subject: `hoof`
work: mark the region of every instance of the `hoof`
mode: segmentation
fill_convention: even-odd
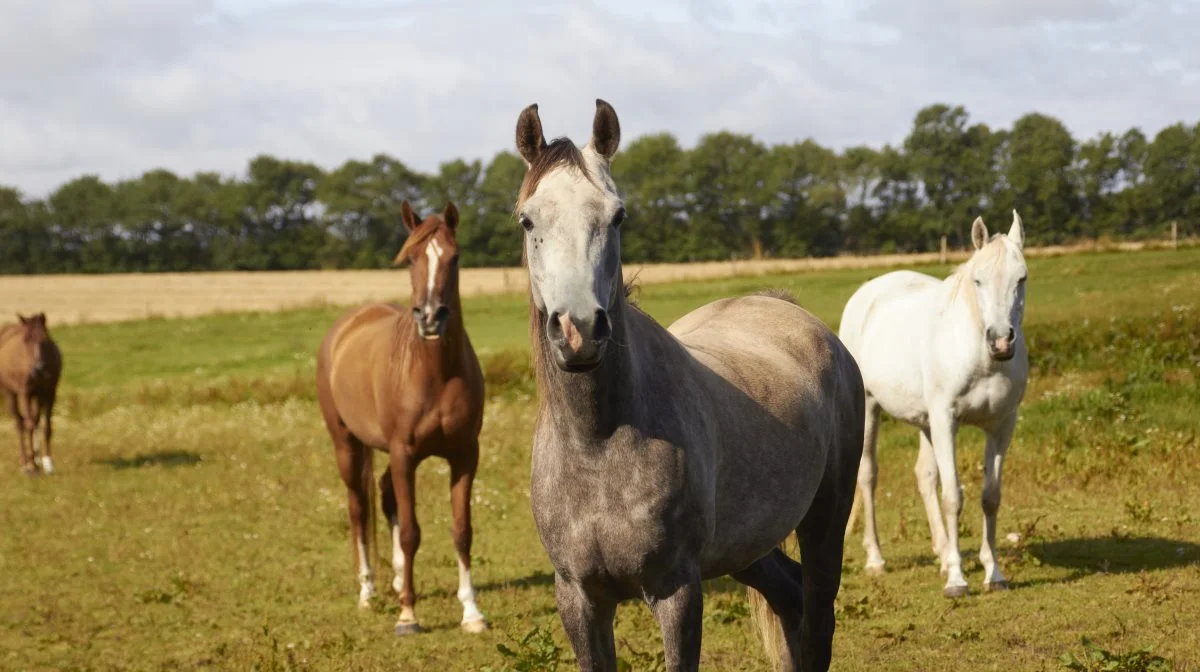
[[[27,465],[22,467],[22,473],[27,476],[34,477],[40,475],[40,471],[37,466],[33,465]]]
[[[1009,589],[1009,585],[1007,581],[997,581],[995,582],[988,582],[984,584],[985,592],[995,592],[1006,591]]]
[[[359,609],[366,610],[371,608],[371,600],[361,600],[360,598],[357,605]]]
[[[462,630],[467,633],[476,634],[487,631],[489,628],[488,624],[485,619],[479,619],[474,621],[464,622],[461,625]]]
[[[404,636],[413,635],[421,633],[421,628],[417,622],[408,622],[404,623],[397,623],[394,628],[394,633],[398,636]]]
[[[969,592],[968,586],[964,584],[965,585],[948,586],[943,589],[943,595],[947,598],[959,598],[967,596]]]
[[[885,575],[885,567],[883,563],[880,564],[874,565],[869,564],[864,567],[864,573],[869,576],[876,577]]]

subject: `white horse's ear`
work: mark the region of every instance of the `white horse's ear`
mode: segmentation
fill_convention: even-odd
[[[1013,220],[1011,228],[1007,235],[1010,240],[1016,244],[1019,248],[1023,248],[1024,241],[1025,237],[1024,232],[1023,221],[1015,208],[1013,211]]]
[[[593,123],[593,131],[590,143],[593,149],[602,156],[609,160],[616,154],[620,141],[620,127],[617,114],[610,104],[601,99],[596,99],[596,111]]]
[[[534,103],[526,107],[519,116],[516,128],[516,145],[520,154],[529,167],[547,146],[538,112],[538,105]]]
[[[988,232],[983,219],[980,215],[974,221],[972,227],[972,241],[975,248],[980,249],[987,243],[988,237]]]

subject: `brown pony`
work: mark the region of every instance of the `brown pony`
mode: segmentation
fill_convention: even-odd
[[[359,606],[366,606],[375,593],[370,558],[374,535],[371,508],[373,477],[372,448],[389,454],[389,465],[379,482],[383,510],[390,523],[393,545],[394,588],[398,593],[402,609],[394,632],[404,635],[421,631],[414,610],[413,560],[421,537],[414,504],[415,471],[421,460],[434,455],[448,460],[451,470],[451,496],[454,519],[453,538],[459,561],[458,597],[463,606],[462,629],[477,633],[488,627],[477,606],[470,575],[471,522],[470,515],[471,490],[478,460],[478,437],[482,423],[485,381],[464,326],[458,284],[458,252],[455,235],[459,215],[453,203],[448,203],[443,213],[418,222],[407,200],[401,206],[402,219],[410,234],[394,263],[409,262],[412,288],[411,310],[395,304],[371,304],[348,312],[333,325],[320,346],[317,363],[317,390],[323,418],[334,443],[340,474],[348,489],[349,512],[360,583]]]
[[[20,444],[21,468],[26,474],[35,475],[42,469],[47,473],[53,472],[51,453],[52,413],[62,366],[61,353],[48,333],[45,313],[39,313],[31,317],[18,315],[19,324],[0,326],[0,390],[7,398],[9,407],[16,421]],[[39,466],[35,431],[43,414],[46,418],[43,430],[44,444]]]

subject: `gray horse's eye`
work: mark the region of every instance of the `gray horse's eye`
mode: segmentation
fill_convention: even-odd
[[[533,222],[526,216],[522,215],[519,219],[521,225],[525,231],[531,231],[533,228]]]
[[[626,211],[624,207],[620,207],[614,215],[611,223],[614,228],[618,227],[625,221],[626,217]]]

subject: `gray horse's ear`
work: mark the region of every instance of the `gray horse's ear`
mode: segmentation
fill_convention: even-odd
[[[596,99],[596,112],[593,122],[593,131],[590,143],[595,151],[609,160],[616,154],[620,141],[620,126],[616,112],[610,104],[601,99]]]
[[[402,220],[407,230],[410,232],[414,231],[420,224],[408,200],[404,200],[401,205],[401,212]]]
[[[447,225],[452,231],[456,231],[459,223],[459,214],[454,202],[448,201],[442,216]]]
[[[974,221],[972,227],[972,241],[975,249],[980,249],[987,243],[988,237],[988,232],[983,219],[980,215]]]
[[[518,151],[528,166],[532,165],[536,159],[547,146],[538,112],[538,105],[534,103],[525,108],[521,113],[518,119],[516,129],[516,144]]]
[[[1016,209],[1013,209],[1013,222],[1007,236],[1010,240],[1016,244],[1019,248],[1023,248],[1025,238],[1023,222]]]

